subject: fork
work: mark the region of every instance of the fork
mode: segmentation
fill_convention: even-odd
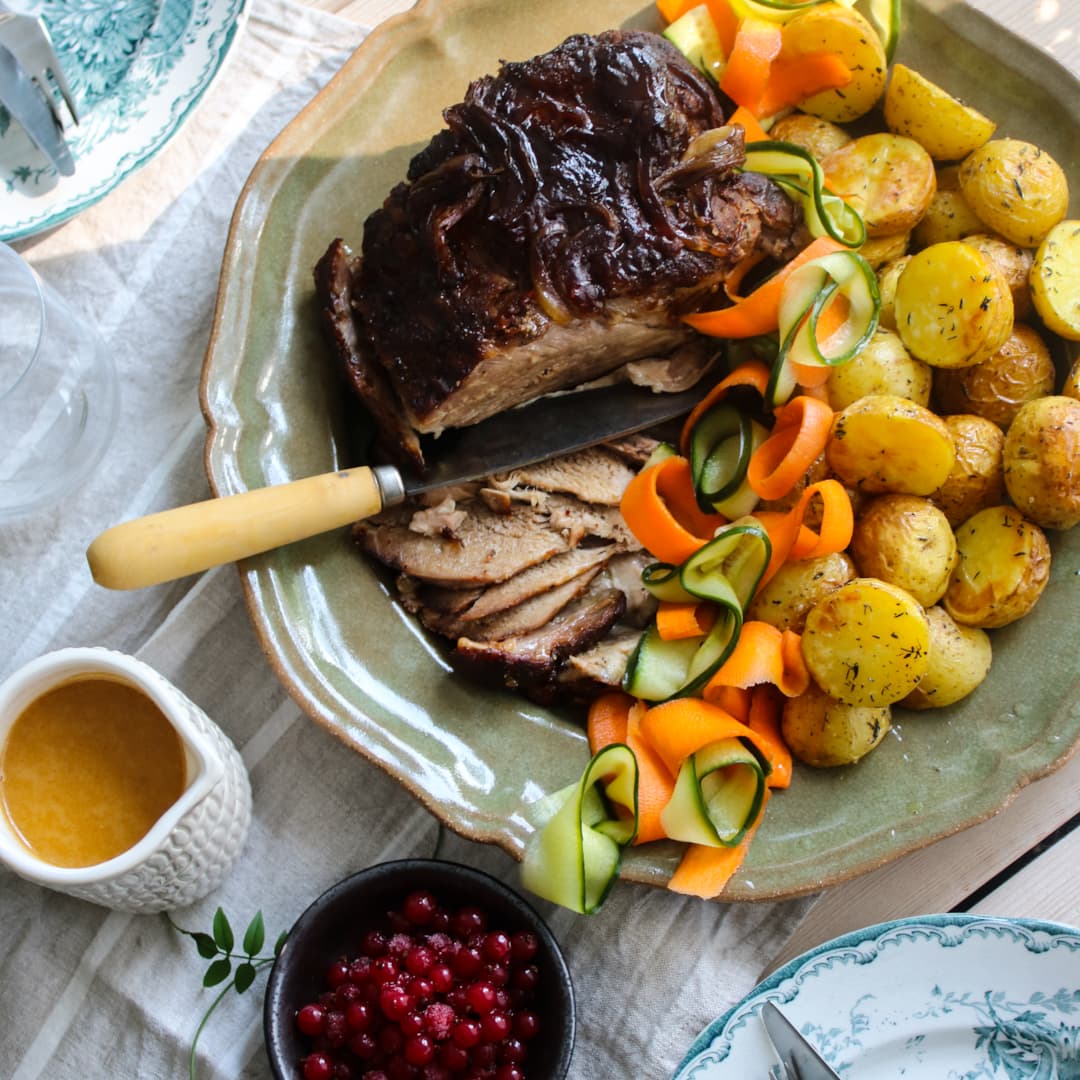
[[[44,93],[54,117],[61,128],[66,126],[52,88],[55,82],[74,122],[78,125],[79,117],[76,102],[65,76],[44,21],[39,17],[13,12],[0,2],[0,41],[19,61]]]

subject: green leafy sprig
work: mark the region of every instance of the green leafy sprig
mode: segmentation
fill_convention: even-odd
[[[229,920],[222,908],[218,907],[213,917],[211,934],[181,928],[165,913],[166,920],[175,931],[193,940],[200,957],[211,961],[205,972],[202,981],[205,989],[225,983],[201,1019],[193,1037],[189,1058],[189,1078],[196,1080],[196,1054],[198,1041],[211,1015],[232,988],[240,995],[251,987],[259,970],[273,963],[284,945],[287,935],[284,931],[279,935],[270,956],[259,956],[265,942],[265,926],[261,910],[255,914],[244,933],[240,952],[234,952],[235,936]]]

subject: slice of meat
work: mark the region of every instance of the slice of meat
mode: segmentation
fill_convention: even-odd
[[[605,635],[621,616],[625,603],[623,595],[616,590],[609,589],[587,594],[565,608],[550,622],[533,632],[496,641],[480,642],[464,637],[458,640],[451,659],[474,676],[497,680],[509,688],[539,686],[551,681],[567,657],[591,647]]]
[[[722,281],[737,262],[758,249],[785,259],[806,240],[799,212],[778,186],[763,176],[738,171],[744,157],[741,127],[704,141],[697,137],[724,124],[723,106],[712,85],[663,36],[634,30],[616,30],[594,36],[576,35],[548,53],[476,80],[463,101],[444,111],[446,126],[412,161],[407,176],[365,222],[361,258],[351,259],[336,240],[316,271],[317,288],[332,346],[379,428],[381,450],[423,464],[418,435],[468,425],[534,397],[580,385],[634,360],[663,358],[694,337],[679,317],[688,310],[720,303]]]
[[[576,697],[592,697],[605,690],[620,687],[627,664],[641,637],[640,630],[610,634],[588,649],[570,656],[558,675],[558,683],[563,690],[573,690]]]
[[[534,488],[543,491],[570,494],[584,502],[599,505],[617,507],[626,488],[636,471],[614,452],[601,445],[538,463],[491,478],[490,484],[494,489],[510,490],[522,487]]]

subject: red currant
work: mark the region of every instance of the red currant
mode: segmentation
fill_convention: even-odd
[[[361,942],[361,950],[364,956],[371,958],[382,956],[386,953],[387,947],[387,940],[386,936],[377,930],[369,930],[364,935]]]
[[[454,1045],[464,1049],[469,1049],[476,1046],[480,1042],[482,1035],[481,1025],[476,1019],[467,1018],[458,1021],[454,1026],[451,1035]]]
[[[345,1013],[346,1025],[351,1032],[360,1032],[368,1030],[371,1026],[373,1018],[373,1011],[369,1003],[358,1001],[353,1001],[347,1007]]]
[[[491,1012],[496,1003],[496,989],[488,982],[479,981],[471,984],[465,992],[470,1006],[476,1013],[481,1015]]]
[[[428,1036],[421,1033],[413,1035],[406,1040],[404,1048],[405,1059],[411,1064],[419,1066],[427,1064],[433,1059],[435,1052],[435,1042]]]
[[[514,962],[527,962],[535,957],[539,948],[539,942],[537,936],[530,931],[519,931],[511,936],[511,957]]]
[[[512,1029],[512,1022],[508,1014],[494,1010],[485,1014],[481,1019],[481,1029],[483,1038],[490,1043],[500,1042],[509,1035]]]
[[[314,1037],[322,1034],[325,1028],[326,1012],[322,1005],[316,1004],[308,1004],[301,1008],[296,1015],[297,1026],[302,1033],[310,1037]]]
[[[311,1053],[303,1061],[303,1072],[304,1080],[333,1080],[333,1063],[327,1055],[322,1053]]]
[[[439,993],[444,993],[450,989],[454,984],[454,974],[452,970],[448,965],[440,963],[435,965],[429,970],[427,974],[432,986],[434,992]]]
[[[536,1013],[528,1010],[516,1012],[513,1019],[513,1029],[516,1037],[524,1041],[528,1041],[536,1037],[540,1029],[540,1022]]]
[[[403,907],[403,913],[408,921],[415,926],[425,926],[430,923],[438,908],[437,900],[430,892],[418,891],[410,894],[405,900]]]
[[[343,959],[335,961],[331,964],[327,971],[326,978],[326,983],[333,989],[335,989],[347,980],[349,976],[348,965]]]
[[[493,963],[502,963],[509,958],[512,946],[509,936],[501,931],[494,931],[486,934],[482,947],[483,959]]]
[[[452,917],[451,924],[455,933],[462,938],[467,938],[473,934],[483,932],[486,928],[486,916],[481,909],[474,907],[463,907]]]
[[[380,993],[379,1004],[381,1011],[388,1019],[399,1021],[411,1010],[413,1004],[411,996],[401,986],[392,983],[384,985]]]

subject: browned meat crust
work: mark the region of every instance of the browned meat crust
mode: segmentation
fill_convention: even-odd
[[[530,398],[598,378],[627,362],[665,356],[691,336],[677,316],[687,309],[716,301],[715,291],[735,262],[759,247],[783,258],[802,240],[798,212],[771,180],[735,170],[744,158],[741,128],[683,160],[696,135],[723,125],[722,103],[708,81],[661,36],[634,30],[574,36],[550,52],[475,81],[463,101],[444,111],[447,128],[413,159],[407,177],[365,223],[361,258],[350,261],[340,240],[331,246],[316,275],[329,336],[359,394],[374,414],[383,453],[422,461],[415,435],[470,424]]]

